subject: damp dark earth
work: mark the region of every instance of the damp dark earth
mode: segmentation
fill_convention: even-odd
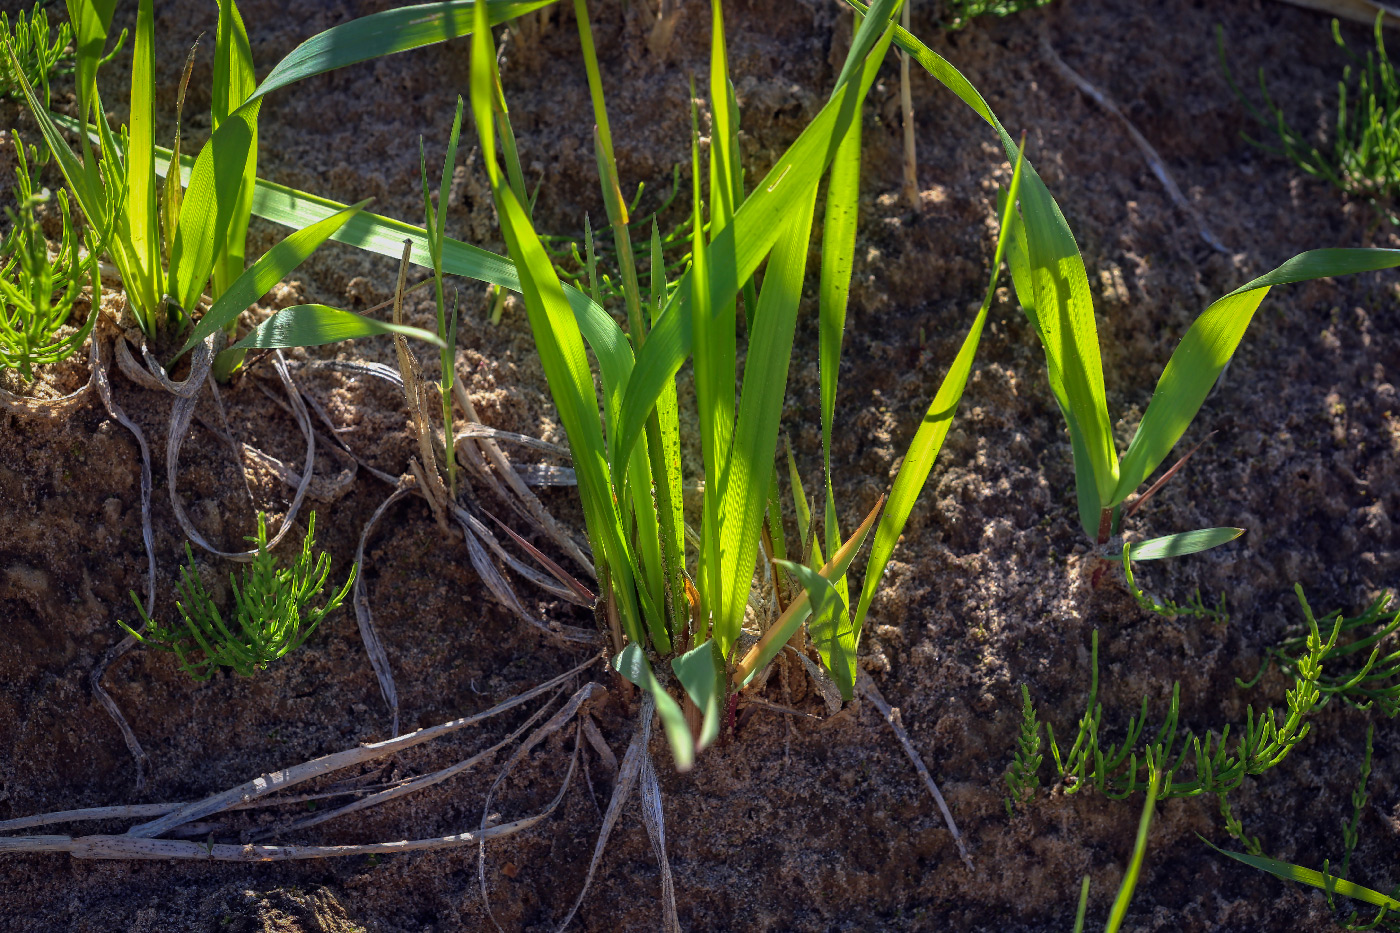
[[[65,225],[56,195],[35,206],[10,189],[31,169],[40,189],[65,190],[73,226],[101,239],[61,159],[25,168],[13,142],[62,143],[74,164],[140,165],[141,148],[176,140],[193,167],[178,228],[167,219],[169,151],[155,150],[153,259],[185,302],[145,304],[114,231],[55,337],[72,352],[22,373],[0,331],[0,928],[14,931],[1072,931],[1087,878],[1083,928],[1135,931],[1337,930],[1400,905],[1400,705],[1395,609],[1381,602],[1400,583],[1400,82],[1378,49],[1371,2],[1053,0],[995,5],[914,0],[906,34],[837,0],[731,0],[721,9],[728,80],[715,83],[715,8],[701,0],[489,3],[492,29],[475,31],[472,2],[430,4],[395,19],[419,46],[353,58],[275,86],[248,120],[258,177],[285,193],[282,223],[264,185],[246,233],[246,249],[201,265],[244,98],[302,43],[392,3],[242,0],[252,81],[229,84],[230,2],[117,2],[92,86],[114,137],[82,146],[84,60],[68,52],[28,100],[8,71],[0,153],[8,250],[24,217],[58,251]],[[299,619],[341,594],[304,641],[295,630],[251,647],[236,618],[268,632],[289,611],[288,581],[248,583],[250,568],[294,568],[315,516]],[[313,220],[339,217],[290,269],[220,299]],[[197,645],[184,633],[212,606],[233,646]],[[624,486],[611,445],[630,417],[636,444]],[[269,556],[240,563],[265,513]],[[832,304],[844,306],[844,336],[833,368]],[[432,224],[442,223],[441,290],[434,286]],[[1262,290],[1212,303],[1283,266]]]

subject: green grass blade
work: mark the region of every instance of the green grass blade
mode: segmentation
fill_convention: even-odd
[[[900,6],[900,0],[876,0],[868,8],[862,7],[861,11],[866,14],[856,30],[849,50],[835,86],[838,90],[846,85],[849,80],[859,72],[861,61],[890,26]],[[879,57],[883,59],[883,49]]]
[[[1230,527],[1207,528],[1155,538],[1125,547],[1130,549],[1130,560],[1144,561],[1184,556],[1213,548],[1234,541],[1245,533],[1245,529]]]
[[[257,138],[257,119],[261,101],[253,100],[230,115],[212,135],[196,158],[182,206],[180,220],[170,258],[170,294],[187,315],[194,309],[213,269],[216,257],[223,248],[242,203],[240,195],[244,170]]]
[[[432,332],[418,328],[385,322],[321,304],[304,304],[283,309],[261,324],[230,349],[282,348],[319,346],[349,339],[386,334],[398,334],[441,347],[443,340]]]
[[[83,163],[73,152],[63,136],[59,125],[45,107],[23,73],[10,41],[6,37],[0,45],[9,62],[8,66],[21,90],[30,113],[38,125],[47,147],[54,154],[66,181],[73,192],[84,216],[95,229],[104,230],[107,226],[108,213],[106,193],[96,175],[89,173]],[[71,123],[65,120],[64,127]]]
[[[1073,933],[1083,933],[1087,911],[1088,897],[1090,889],[1090,876],[1086,875],[1082,878],[1081,887]]]
[[[1145,856],[1148,836],[1161,783],[1161,775],[1154,771],[1151,776],[1130,862],[1112,907],[1105,929],[1105,933],[1117,933],[1121,926],[1133,896]]]
[[[715,266],[708,285],[709,307],[718,307],[738,294],[741,283],[751,277],[786,227],[788,217],[812,192],[834,156],[837,145],[871,85],[891,36],[887,30],[866,60],[859,85],[852,83],[840,88],[746,199],[733,220],[710,245],[712,253],[735,256],[732,267]],[[680,287],[641,349],[624,397],[620,428],[612,439],[615,463],[635,444],[663,387],[672,380],[691,350],[693,267],[680,282]]]
[[[672,603],[672,631],[679,636],[684,631],[689,614],[686,607],[683,579],[685,566],[683,532],[684,526],[680,435],[678,403],[675,385],[673,381],[663,387],[656,404],[653,430],[648,426],[648,449],[653,459],[652,470],[655,486],[658,517],[662,533],[662,545]],[[653,219],[651,266],[651,317],[654,322],[664,304],[666,291],[665,264],[658,227]]]
[[[1400,910],[1400,901],[1374,890],[1341,878],[1280,860],[1222,849],[1203,839],[1209,845],[1219,853],[1249,866],[1269,873],[1285,881],[1294,881],[1391,910]]]
[[[854,623],[857,638],[890,559],[914,504],[940,451],[964,391],[989,310],[994,297],[1002,260],[1005,254],[1017,200],[1023,191],[1026,165],[1023,158],[1018,156],[1010,187],[1005,199],[990,281],[983,302],[963,343],[933,399],[903,461],[892,488],[889,502],[875,535]]]
[[[491,183],[502,233],[516,267],[534,339],[553,399],[570,444],[590,541],[599,563],[617,576],[613,585],[626,634],[635,643],[645,639],[644,623],[635,601],[636,594],[649,601],[646,589],[635,590],[627,579],[635,565],[618,512],[594,387],[579,325],[552,264],[524,208],[510,188],[497,161],[493,125],[492,96],[496,78],[494,50],[486,22],[487,8],[477,7],[471,66],[471,102],[483,159]],[[663,618],[654,611],[647,611],[645,621],[659,650],[670,649]]]
[[[214,131],[252,95],[257,84],[253,65],[250,45],[242,19],[234,0],[219,0],[211,112]],[[246,241],[257,168],[256,122],[253,124],[254,140],[245,163],[237,203],[231,214],[231,225],[213,268],[213,297],[218,298],[243,272],[246,253]]]
[[[129,139],[126,154],[126,200],[116,234],[127,252],[128,268],[124,270],[124,289],[135,293],[138,306],[148,309],[154,308],[164,292],[161,246],[157,213],[154,137],[154,22],[152,0],[139,0],[134,41],[130,92]],[[125,274],[134,274],[134,282]]]
[[[753,578],[772,473],[815,208],[815,191],[793,214],[772,253],[766,269],[751,332],[737,420],[730,454],[718,486],[716,500],[722,520],[720,535],[720,578],[722,588],[717,599],[714,636],[723,657],[728,657],[739,634]]]
[[[680,706],[656,679],[643,651],[638,643],[634,642],[627,645],[614,660],[614,668],[626,679],[635,685],[653,695],[678,771],[687,771],[693,766],[695,745]]]
[[[254,97],[261,97],[301,80],[354,64],[469,35],[472,31],[477,3],[472,0],[451,0],[392,9],[355,19],[331,28],[303,42],[274,67],[254,93]],[[485,5],[492,26],[547,6],[555,0],[526,0],[519,2],[488,0]]]
[[[718,440],[721,430],[727,436],[732,428],[732,403],[728,412],[717,410],[723,392],[732,400],[734,380],[732,370],[726,380],[721,365],[723,337],[715,338],[716,322],[710,312],[712,304],[709,250],[705,239],[698,135],[695,109],[692,104],[691,152],[692,156],[692,211],[691,266],[688,283],[683,278],[681,288],[689,287],[691,306],[699,310],[691,316],[691,345],[694,349],[694,386],[697,400],[705,489],[702,499],[701,540],[697,578],[700,601],[700,628],[693,636],[698,640],[707,640],[709,623],[717,615],[721,593],[721,544],[718,531],[718,494],[720,483],[720,460],[726,449]],[[732,257],[726,252],[722,257],[721,270],[732,269]],[[624,406],[630,401],[632,389],[630,383],[624,397]],[[731,336],[734,322],[731,316],[729,321]]]
[[[597,359],[605,396],[614,410],[620,407],[620,394],[633,368],[632,352],[626,336],[604,309],[572,286],[562,286],[585,340]],[[412,242],[410,262],[431,270],[433,263],[425,228],[361,210],[334,233],[330,239],[397,260],[401,257],[405,239]],[[261,179],[257,179],[253,204],[253,215],[298,230],[348,209],[346,204]],[[442,242],[442,267],[446,274],[458,275],[520,292],[522,285],[512,260],[475,246],[444,236]],[[181,169],[187,181],[192,174],[193,160],[182,155]],[[55,122],[64,128],[75,129],[75,122],[60,116]],[[157,161],[157,172],[165,171],[165,161]],[[169,151],[158,148],[158,152],[168,161]]]
[[[1123,459],[1119,483],[1106,507],[1122,502],[1157,468],[1189,426],[1242,338],[1255,312],[1272,286],[1328,277],[1400,267],[1400,250],[1372,249],[1324,249],[1305,252],[1211,304],[1190,327],[1165,367],[1150,404]]]
[[[218,0],[218,13],[211,107],[212,125],[215,130],[252,95],[257,85],[252,60],[251,48],[243,21],[234,0]]]
[[[704,749],[719,736],[721,708],[726,695],[723,662],[718,654],[714,640],[707,640],[684,654],[673,659],[671,665],[674,672],[691,699],[702,714],[702,728],[696,743],[697,750]]]
[[[834,552],[840,545],[831,470],[831,444],[840,360],[854,258],[858,216],[859,184],[861,164],[861,121],[853,120],[840,144],[830,171],[823,222],[819,301],[820,408],[823,464],[826,494],[825,505],[826,544],[828,551]]]
[[[1110,497],[1117,482],[1117,459],[1109,424],[1090,292],[1083,260],[1064,216],[1030,162],[1026,164],[1020,208],[1025,221],[1027,275],[1016,283],[1017,296],[1029,314],[1035,315],[1036,329],[1046,350],[1050,385],[1074,435],[1081,435],[1074,445],[1081,516],[1094,515],[1093,521],[1084,521],[1086,534],[1097,535],[1097,514]],[[901,27],[895,27],[894,42],[995,130],[1010,162],[1020,157],[1015,143],[980,94],[954,66]],[[863,12],[867,6],[860,0],[847,0],[848,4]],[[1085,470],[1078,466],[1083,458],[1089,461]]]
[[[75,81],[80,117],[84,119],[91,115],[91,108],[95,100],[95,81],[98,64],[102,57],[115,7],[115,0],[67,0],[69,18],[74,27],[75,67]]]
[[[736,176],[736,162],[738,155],[733,146],[738,115],[731,106],[732,102],[722,8],[722,0],[712,0],[711,55],[709,78],[709,92],[711,111],[711,127],[709,155],[709,181],[711,232],[712,239],[731,222],[737,207],[733,181]]]
[[[182,347],[177,357],[188,351],[217,329],[231,325],[243,311],[262,297],[278,282],[301,264],[332,234],[370,202],[366,200],[289,235],[273,247],[234,281],[226,291],[218,297]]]
[[[833,581],[829,581],[817,571],[807,566],[791,561],[775,561],[800,582],[809,596],[811,620],[808,624],[808,633],[845,700],[852,700],[856,674],[856,633],[850,619],[849,606]]]
[[[810,507],[802,480],[795,461],[790,442],[785,436],[785,447],[791,493],[793,498],[798,530],[798,537],[803,546],[808,541],[811,522],[811,514]]]
[[[771,661],[798,629],[812,611],[810,598],[805,590],[795,598],[759,641],[734,668],[730,682],[737,688],[745,687],[755,674]],[[869,533],[886,500],[882,497],[861,524],[818,573],[828,581],[834,581],[845,575]]]

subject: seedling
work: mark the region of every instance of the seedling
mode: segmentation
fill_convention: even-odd
[[[1295,682],[1286,695],[1287,711],[1280,720],[1271,708],[1256,717],[1251,705],[1232,752],[1228,745],[1229,728],[1200,736],[1189,730],[1182,732],[1179,726],[1179,683],[1174,685],[1168,714],[1152,740],[1139,747],[1147,720],[1147,700],[1144,696],[1140,712],[1130,718],[1122,743],[1102,747],[1099,740],[1105,714],[1098,698],[1098,636],[1095,630],[1091,642],[1091,680],[1087,703],[1072,746],[1063,754],[1050,723],[1046,723],[1047,739],[1058,777],[1065,786],[1065,793],[1077,793],[1092,787],[1111,799],[1121,799],[1148,786],[1143,771],[1150,759],[1159,763],[1163,776],[1161,798],[1194,796],[1206,793],[1224,796],[1239,786],[1247,776],[1257,776],[1280,764],[1311,729],[1307,720],[1320,702],[1321,662],[1335,646],[1341,623],[1334,623],[1325,642],[1314,619],[1307,640],[1307,654],[1299,661]],[[1192,763],[1193,778],[1178,777],[1189,756]]]
[[[1276,646],[1266,649],[1266,656],[1256,676],[1247,682],[1238,681],[1241,687],[1250,688],[1260,681],[1271,665],[1276,665],[1286,676],[1294,676],[1307,656],[1308,628],[1315,626],[1336,626],[1342,638],[1322,659],[1334,668],[1345,658],[1351,658],[1351,670],[1321,677],[1317,683],[1325,702],[1335,696],[1352,706],[1367,710],[1373,704],[1388,717],[1393,718],[1400,712],[1400,652],[1390,637],[1400,628],[1400,612],[1388,618],[1391,594],[1382,594],[1357,617],[1342,617],[1339,609],[1319,619],[1315,618],[1300,586],[1294,587],[1305,618],[1304,628],[1296,634],[1291,634]]]
[[[1115,447],[1105,397],[1100,349],[1088,277],[1079,250],[1058,206],[1033,170],[1027,170],[1023,194],[1013,215],[1008,257],[1015,293],[1046,354],[1048,382],[1069,429],[1081,525],[1090,539],[1103,546],[1119,533],[1127,501],[1167,457],[1195,418],[1238,345],[1254,313],[1273,286],[1332,276],[1385,269],[1400,265],[1400,251],[1376,249],[1327,249],[1307,251],[1212,303],[1189,328],[1166,365],[1142,421],[1121,459]],[[1009,155],[1016,151],[1008,135],[977,92],[943,59],[906,31],[897,28],[894,41],[957,94],[997,130]],[[1220,545],[1238,536],[1240,529],[1218,528],[1171,535],[1135,545],[1134,555],[1180,556]],[[1103,553],[1105,559],[1118,560],[1117,550]],[[856,9],[866,9],[860,0],[847,0]]]
[[[1378,10],[1374,26],[1375,48],[1362,59],[1346,47],[1338,20],[1332,19],[1333,39],[1350,60],[1337,86],[1337,115],[1329,153],[1311,143],[1310,134],[1294,129],[1268,91],[1263,67],[1258,70],[1258,82],[1263,102],[1262,110],[1236,85],[1226,60],[1223,29],[1217,26],[1217,48],[1221,65],[1231,89],[1258,125],[1273,136],[1277,145],[1258,140],[1242,132],[1243,138],[1261,150],[1286,157],[1306,173],[1323,180],[1344,193],[1370,203],[1390,224],[1400,223],[1395,211],[1395,201],[1400,192],[1400,79],[1388,57],[1384,36],[1384,11]]]
[[[291,567],[280,568],[268,548],[265,514],[259,512],[257,536],[247,539],[256,545],[257,554],[243,573],[241,586],[231,572],[229,578],[235,604],[233,614],[236,625],[227,624],[203,583],[188,542],[185,546],[188,561],[179,588],[183,599],[176,602],[183,623],[170,625],[157,623],[150,617],[135,594],[131,594],[144,623],[140,632],[118,621],[129,634],[150,647],[174,653],[182,670],[198,681],[208,680],[219,667],[229,667],[241,676],[251,676],[302,645],[312,635],[324,617],[339,607],[349,592],[359,566],[354,564],[344,585],[319,608],[310,606],[321,594],[329,574],[330,562],[328,554],[313,555],[315,512],[311,512],[300,555]]]
[[[1362,923],[1356,910],[1345,921],[1345,929],[1352,930],[1376,929],[1393,931],[1400,930],[1400,918],[1388,916],[1392,911],[1400,912],[1400,888],[1392,888],[1389,895],[1348,881],[1351,860],[1358,842],[1361,817],[1368,800],[1366,786],[1371,770],[1374,724],[1367,729],[1365,755],[1361,765],[1358,785],[1351,795],[1352,817],[1342,825],[1344,858],[1338,875],[1330,874],[1330,860],[1324,860],[1321,872],[1263,856],[1256,845],[1246,853],[1226,851],[1207,842],[1221,854],[1285,880],[1303,883],[1323,890],[1329,907],[1334,914],[1340,914],[1334,896],[1338,894],[1379,907],[1379,912],[1368,922]]]
[[[1155,597],[1138,588],[1131,566],[1131,545],[1124,544],[1122,565],[1126,584],[1139,606],[1145,610],[1169,618],[1187,617],[1207,620],[1220,627],[1227,625],[1230,618],[1226,605],[1226,598],[1223,592],[1219,594],[1213,607],[1205,605],[1199,587],[1183,606],[1169,598],[1159,603]]]
[[[0,35],[8,39],[15,52],[15,61],[0,60],[0,95],[16,99],[22,95],[21,84],[13,72],[16,68],[30,85],[42,88],[45,104],[49,101],[50,78],[72,72],[74,64],[73,35],[71,24],[65,21],[59,23],[56,30],[51,30],[47,12],[41,2],[36,2],[28,14],[21,10],[15,13],[13,25],[5,12],[0,12]]]
[[[16,136],[14,142],[17,160],[15,198],[19,210],[5,209],[12,228],[0,246],[0,368],[16,368],[25,379],[33,379],[33,366],[59,362],[82,346],[97,319],[101,288],[97,257],[102,251],[101,240],[88,228],[87,256],[82,255],[70,219],[67,194],[60,189],[55,196],[45,189],[34,190],[40,165],[38,151],[31,146],[27,159],[24,146]],[[35,212],[53,196],[61,219],[62,231],[58,253],[51,257]],[[91,308],[82,326],[65,336],[59,332],[67,322],[84,284],[91,284]]]
[[[1023,698],[1022,721],[1016,754],[1004,777],[1011,794],[1004,800],[1008,816],[1012,814],[1013,806],[1024,806],[1032,800],[1039,785],[1038,771],[1042,761],[1040,727],[1027,685],[1023,684],[1021,689]]]

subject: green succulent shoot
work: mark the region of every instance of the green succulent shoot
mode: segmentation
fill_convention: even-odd
[[[313,556],[315,515],[312,511],[300,554],[291,566],[279,568],[276,558],[267,550],[266,515],[259,512],[257,536],[248,538],[257,545],[257,554],[243,573],[241,585],[231,572],[230,583],[234,599],[233,624],[227,624],[200,577],[188,542],[185,547],[188,561],[178,588],[183,598],[176,603],[182,621],[172,624],[159,623],[150,617],[133,592],[132,596],[145,625],[139,632],[119,620],[120,626],[145,645],[174,653],[182,670],[197,680],[208,680],[219,667],[229,667],[242,676],[250,676],[304,644],[326,616],[337,609],[348,595],[359,566],[354,564],[343,586],[318,608],[310,604],[320,596],[329,575],[331,561],[325,552]]]

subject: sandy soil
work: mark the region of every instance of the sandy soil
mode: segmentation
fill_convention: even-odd
[[[1074,508],[1070,454],[1033,334],[1007,290],[995,308],[961,414],[906,532],[862,644],[867,664],[939,780],[977,861],[970,875],[906,758],[868,704],[822,724],[759,712],[685,776],[662,767],[669,846],[683,928],[691,930],[1066,930],[1082,874],[1093,877],[1090,918],[1104,918],[1132,844],[1139,803],[1044,791],[1029,813],[1008,820],[1002,801],[1024,682],[1060,737],[1072,731],[1087,695],[1089,633],[1100,632],[1103,701],[1114,740],[1145,693],[1157,718],[1179,679],[1184,723],[1200,730],[1243,721],[1246,705],[1281,704],[1285,682],[1275,675],[1249,693],[1234,684],[1299,617],[1291,585],[1301,581],[1315,607],[1357,609],[1396,580],[1400,426],[1392,371],[1400,365],[1395,275],[1374,274],[1275,291],[1262,307],[1225,381],[1185,439],[1205,443],[1187,471],[1134,520],[1141,536],[1224,523],[1249,529],[1239,545],[1141,572],[1157,595],[1227,594],[1228,626],[1143,613],[1111,572],[1098,588]],[[1264,0],[1061,0],[1046,9],[943,36],[921,4],[914,28],[979,86],[1012,134],[1028,132],[1029,153],[1066,213],[1095,284],[1110,406],[1125,444],[1177,339],[1206,303],[1307,247],[1395,244],[1370,213],[1237,137],[1243,116],[1215,61],[1214,26],[1222,23],[1238,75],[1266,66],[1272,92],[1299,125],[1325,127],[1343,62],[1323,17]],[[256,678],[192,683],[165,654],[136,650],[115,663],[105,681],[151,756],[149,786],[136,795],[132,759],[88,687],[88,674],[133,611],[126,591],[143,586],[136,444],[95,403],[60,423],[0,418],[0,819],[72,807],[196,798],[282,766],[386,736],[389,721],[349,610],[333,615],[305,648]],[[988,128],[927,75],[914,76],[923,210],[899,207],[898,69],[892,58],[866,112],[866,197],[839,401],[848,425],[835,446],[844,524],[854,524],[885,488],[981,297],[995,240],[994,187],[1010,175]],[[471,848],[442,853],[271,865],[92,862],[57,856],[4,858],[0,921],[10,931],[447,931],[489,929]],[[526,630],[484,593],[460,541],[443,538],[420,502],[396,505],[371,542],[365,573],[409,728],[485,709],[582,659]],[[461,41],[345,70],[274,95],[263,111],[261,175],[417,222],[419,133],[440,148],[467,77],[467,46]],[[1212,799],[1163,803],[1127,930],[1329,930],[1323,899],[1216,857],[1196,836],[1227,841]],[[835,0],[731,3],[726,12],[750,178],[758,177],[819,107],[851,35]],[[570,17],[556,11],[507,53],[504,80],[530,181],[544,180],[536,217],[543,229],[573,236],[599,215],[584,76]],[[647,2],[595,11],[623,180],[647,182],[649,211],[687,151],[686,78],[707,68],[708,15],[690,0],[669,58],[647,51]],[[1239,790],[1235,810],[1272,855],[1314,866],[1339,855],[1368,714],[1331,705],[1287,762]],[[549,930],[578,892],[600,817],[578,784],[545,827],[489,847],[489,903],[506,929]],[[519,304],[491,327],[483,286],[463,281],[462,366],[483,421],[562,441]],[[301,841],[335,844],[432,836],[473,829],[496,768],[488,766],[415,796],[323,827]],[[574,929],[655,929],[659,873],[640,820],[623,819]],[[201,531],[226,547],[252,531],[253,509],[224,446],[196,424],[182,460],[181,494]],[[384,385],[324,374],[309,383],[373,464],[398,474],[414,450],[399,398]],[[1375,767],[1352,878],[1385,891],[1395,882],[1400,732],[1376,712]],[[269,297],[267,308],[311,300],[362,308],[389,296],[394,262],[332,244]],[[1119,124],[1056,75],[1037,46],[1042,31],[1067,62],[1111,95],[1160,152],[1201,216],[1233,252],[1214,253],[1170,201]],[[261,73],[309,35],[384,4],[247,1],[242,6]],[[786,415],[801,468],[820,470],[815,295],[799,326]],[[295,462],[301,449],[296,425],[247,377],[225,394],[235,436]],[[337,576],[347,573],[361,528],[389,489],[363,472],[342,499],[312,503]],[[168,133],[184,47],[214,26],[214,6],[158,2],[162,133]],[[458,168],[447,225],[451,234],[501,252],[479,157]],[[532,756],[494,807],[506,818],[535,811],[553,795],[568,746],[552,742]],[[398,758],[397,776],[443,767],[505,735],[524,714]],[[154,512],[162,610],[168,614],[182,548],[158,456]],[[170,402],[115,376],[116,397],[153,440],[164,437]],[[273,476],[250,477],[255,506],[279,513],[291,495]],[[187,108],[207,111],[213,44],[205,37]],[[618,701],[600,711],[605,735],[621,755],[633,717]],[[389,361],[388,344],[363,340],[333,353]],[[577,524],[568,491],[553,491],[549,507]],[[121,63],[105,75],[106,101],[121,99]],[[4,123],[32,135],[34,125],[6,103]],[[556,619],[587,624],[567,606],[539,602]],[[282,234],[256,221],[254,253]],[[816,713],[821,703],[799,686],[795,704]],[[187,132],[202,141],[208,117],[192,117]],[[212,579],[229,565],[200,557]],[[125,823],[75,826],[119,833]]]

